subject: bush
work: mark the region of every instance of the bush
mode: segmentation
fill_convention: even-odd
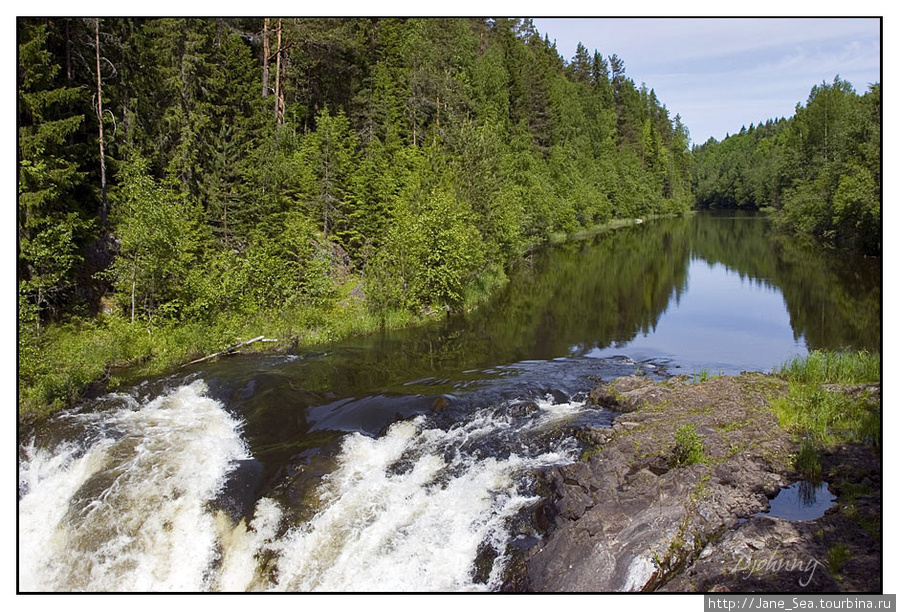
[[[466,288],[483,268],[483,245],[481,237],[471,220],[471,212],[465,204],[456,200],[448,192],[437,190],[415,202],[400,202],[395,210],[394,223],[388,233],[382,249],[366,269],[366,293],[371,298],[373,309],[377,311],[393,308],[407,308],[413,311],[421,307],[432,305],[457,308],[462,305]]]
[[[673,463],[675,467],[688,466],[697,463],[705,462],[701,437],[697,433],[693,424],[688,424],[679,427],[676,431],[675,438],[675,446],[673,456]]]

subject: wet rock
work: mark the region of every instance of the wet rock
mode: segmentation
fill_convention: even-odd
[[[537,404],[531,401],[519,401],[521,402],[516,402],[506,407],[505,412],[507,415],[518,418],[519,417],[526,417],[532,415],[540,410]]]
[[[446,397],[442,396],[438,396],[433,402],[431,408],[432,412],[439,413],[448,407],[450,403]]]
[[[745,590],[764,587],[766,579],[728,571],[743,558],[757,556],[779,542],[798,557],[823,551],[809,547],[812,529],[753,516],[768,509],[768,500],[793,478],[790,460],[793,444],[767,407],[768,398],[778,393],[780,386],[757,374],[689,384],[684,379],[661,385],[633,375],[595,388],[590,395],[594,402],[620,410],[632,408],[603,433],[591,437],[599,444],[585,461],[553,470],[546,475],[542,513],[546,535],[541,543],[528,550],[508,588],[539,591],[718,590]],[[692,423],[703,443],[704,461],[693,465],[673,467],[669,464],[677,427]],[[820,567],[810,581],[818,589],[835,590],[834,578]],[[799,578],[796,573],[769,583],[787,589],[787,581]]]
[[[619,412],[632,412],[647,404],[664,402],[671,394],[671,390],[666,387],[656,385],[648,378],[637,376],[629,376],[614,380],[609,384],[596,386],[589,394],[589,400],[598,405],[606,407]]]

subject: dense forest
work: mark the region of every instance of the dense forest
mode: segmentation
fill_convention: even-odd
[[[525,19],[18,19],[18,212],[19,409],[69,401],[94,380],[122,368],[153,362],[161,369],[258,333],[301,336],[318,325],[346,331],[360,319],[376,325],[408,316],[466,308],[491,291],[528,252],[556,237],[613,220],[683,212],[691,208],[691,156],[687,129],[646,86],[627,78],[623,59],[580,47],[568,61]],[[836,190],[844,195],[881,180],[861,168]],[[849,163],[833,135],[824,153],[832,165]]]
[[[798,103],[794,117],[749,126],[719,142],[713,139],[693,149],[693,191],[698,207],[719,208],[774,209],[774,218],[790,230],[839,247],[851,247],[872,255],[880,255],[882,239],[881,214],[881,84],[872,84],[864,95],[858,95],[849,83],[835,76],[834,82],[813,86],[805,106]]]

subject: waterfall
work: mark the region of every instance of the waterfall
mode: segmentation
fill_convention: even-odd
[[[88,436],[84,440],[66,442],[54,448],[39,448],[32,443],[22,450],[19,475],[19,586],[22,591],[196,591],[210,588],[210,568],[217,559],[217,520],[207,506],[221,488],[236,462],[249,456],[240,434],[240,423],[225,411],[220,403],[205,396],[206,386],[198,380],[141,405],[133,397],[121,396],[121,407],[103,412],[73,414],[67,418],[81,422]]]
[[[32,441],[20,450],[19,491],[19,589],[25,591],[156,591],[174,592],[270,590],[279,591],[486,591],[500,586],[510,537],[509,520],[538,500],[528,489],[528,475],[541,467],[571,461],[576,450],[570,437],[545,435],[557,424],[591,409],[580,402],[562,403],[547,399],[529,403],[526,412],[513,405],[483,407],[446,429],[434,426],[425,415],[394,423],[380,438],[354,433],[344,436],[334,470],[325,476],[315,493],[315,511],[308,521],[294,523],[283,499],[267,490],[256,500],[253,516],[237,522],[214,503],[239,461],[250,458],[241,423],[210,396],[200,380],[142,402],[125,394],[116,397],[116,408],[61,416],[82,429],[80,438],[45,448]],[[475,571],[478,555],[487,560]]]

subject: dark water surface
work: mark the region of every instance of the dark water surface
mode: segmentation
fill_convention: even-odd
[[[391,421],[429,410],[436,396],[465,397],[472,388],[481,389],[478,401],[495,401],[482,395],[557,392],[570,395],[590,385],[587,375],[606,376],[665,368],[669,374],[704,372],[732,374],[747,370],[768,371],[794,356],[815,349],[880,349],[881,281],[878,261],[817,251],[775,234],[764,217],[739,214],[698,214],[683,218],[655,220],[549,250],[535,256],[514,273],[502,294],[473,313],[417,329],[373,335],[287,357],[250,357],[225,360],[198,370],[228,405],[239,408],[266,449],[286,443],[294,449],[299,441],[280,441],[294,420],[319,440],[332,432],[359,431],[375,436]],[[603,359],[624,356],[636,363]]]
[[[506,289],[476,311],[415,329],[366,336],[289,355],[245,355],[197,365],[55,417],[20,450],[20,566],[26,590],[479,590],[495,588],[505,562],[504,551],[516,541],[534,541],[520,517],[534,500],[529,473],[578,456],[573,432],[582,425],[607,425],[614,415],[583,401],[596,380],[642,372],[657,375],[768,370],[811,349],[880,349],[881,286],[879,262],[817,252],[775,235],[762,216],[698,214],[684,218],[651,221],[535,254],[514,272]]]

